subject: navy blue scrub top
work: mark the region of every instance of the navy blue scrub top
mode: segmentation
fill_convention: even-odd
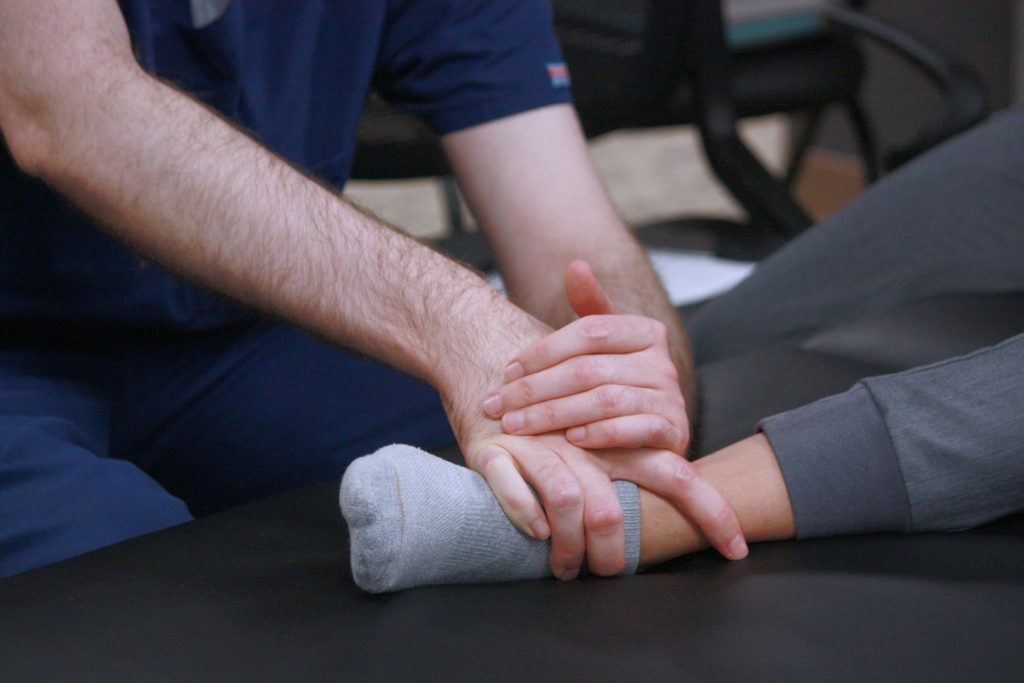
[[[371,87],[396,106],[422,117],[441,134],[545,105],[570,101],[568,84],[546,0],[232,0],[213,22],[196,29],[189,0],[120,0],[139,61],[146,70],[190,92],[251,132],[269,148],[340,188],[349,174],[358,120]],[[133,327],[207,328],[236,320],[248,314],[217,297],[198,290],[146,262],[108,236],[42,184],[21,173],[5,152],[0,155],[0,326],[4,319],[96,321]]]

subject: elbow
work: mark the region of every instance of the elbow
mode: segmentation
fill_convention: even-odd
[[[76,83],[70,78],[55,79],[44,87],[25,88],[19,93],[0,87],[0,131],[13,160],[22,172],[49,182],[69,170],[69,166],[84,153],[91,153],[96,132],[109,123],[108,114],[103,104],[112,92],[129,89],[133,78],[143,73],[131,60],[126,69],[107,67],[95,71],[106,74],[102,82],[79,79]]]
[[[6,80],[0,84],[0,130],[9,153],[20,170],[35,177],[43,177],[53,162],[55,133],[59,130],[57,112],[52,98],[42,96],[34,89],[13,87]]]
[[[53,136],[43,124],[34,117],[24,115],[11,119],[5,116],[1,126],[4,139],[11,157],[22,172],[41,179],[47,176],[54,163],[53,150],[55,146],[52,142]]]

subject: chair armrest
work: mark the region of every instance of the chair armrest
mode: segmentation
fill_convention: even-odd
[[[831,25],[868,39],[905,58],[935,85],[943,96],[945,107],[940,121],[922,132],[909,143],[895,148],[885,156],[885,165],[891,171],[919,154],[983,120],[990,113],[986,91],[980,80],[972,70],[962,63],[945,55],[920,39],[860,11],[836,5],[830,5],[822,9],[822,15]]]

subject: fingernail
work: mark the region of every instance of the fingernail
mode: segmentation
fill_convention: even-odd
[[[566,431],[566,437],[569,441],[574,442],[583,441],[586,437],[586,427],[574,427]]]
[[[502,423],[506,432],[517,432],[523,428],[525,421],[523,414],[519,411],[506,413],[502,419]]]
[[[517,361],[510,362],[504,369],[503,375],[506,382],[511,382],[524,376],[525,372],[521,364]]]
[[[490,394],[483,403],[484,412],[493,417],[496,417],[500,415],[502,407],[502,400],[500,394]]]
[[[579,566],[574,568],[567,568],[562,570],[557,576],[560,580],[566,581],[570,581],[576,579],[579,574]]]
[[[729,553],[732,559],[741,559],[747,556],[748,552],[747,544],[741,534],[737,534],[730,543],[728,547]]]
[[[530,527],[534,537],[539,540],[546,540],[550,534],[550,530],[548,525],[544,519],[540,518],[531,523]]]

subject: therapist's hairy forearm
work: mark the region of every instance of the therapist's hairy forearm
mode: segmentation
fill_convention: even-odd
[[[500,368],[502,357],[543,332],[543,327],[496,295],[478,276],[422,245],[390,229],[299,172],[196,101],[144,73],[133,60],[123,26],[87,47],[88,68],[64,71],[62,77],[35,90],[28,84],[5,88],[4,100],[21,107],[20,117],[6,117],[3,131],[23,168],[47,181],[125,242],[157,262],[194,281],[299,324],[333,342],[348,345],[443,388],[465,383],[466,376],[490,372],[488,352],[498,356],[492,367]],[[473,404],[484,387],[448,397],[454,402]]]

